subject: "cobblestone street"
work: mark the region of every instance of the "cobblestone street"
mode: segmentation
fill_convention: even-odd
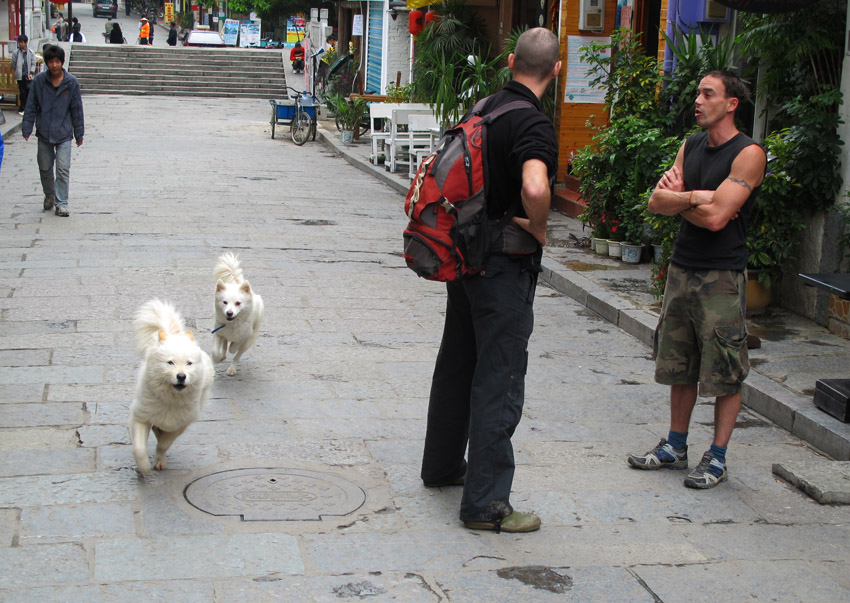
[[[35,137],[24,143],[19,131],[7,137],[0,187],[0,601],[336,601],[350,599],[417,601],[837,601],[850,599],[850,509],[819,504],[771,473],[773,463],[823,459],[803,441],[750,411],[743,411],[728,453],[730,480],[709,492],[684,489],[682,472],[629,470],[626,454],[646,451],[667,433],[668,389],[654,383],[650,347],[545,283],[538,288],[523,417],[514,439],[517,467],[512,504],[542,516],[542,530],[525,536],[467,531],[458,520],[460,488],[426,489],[418,478],[429,386],[443,324],[445,287],[416,278],[402,260],[403,194],[338,157],[318,140],[297,148],[287,137],[270,138],[268,102],[85,95],[86,143],[72,152],[69,219],[42,212]],[[174,302],[206,351],[212,349],[214,264],[224,250],[239,254],[247,278],[266,303],[262,334],[230,378],[220,362],[208,408],[168,452],[168,470],[137,476],[127,426],[138,364],[132,345],[132,315],[143,302],[156,297]],[[713,406],[700,400],[690,432],[692,466],[710,444]]]

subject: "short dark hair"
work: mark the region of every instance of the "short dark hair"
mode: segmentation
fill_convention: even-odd
[[[550,31],[541,27],[535,27],[523,32],[517,40],[514,51],[514,72],[531,76],[541,80],[549,77],[559,59],[559,45],[558,38]]]
[[[28,37],[26,34],[20,34],[22,35],[18,36],[18,40],[16,41],[21,42],[28,43],[29,38]]]
[[[724,94],[725,98],[734,98],[738,99],[738,108],[750,100],[750,92],[747,86],[739,76],[729,71],[721,70],[713,70],[703,75],[703,78],[710,76],[719,79],[723,82],[725,90]]]
[[[63,48],[57,45],[45,45],[43,52],[43,59],[45,64],[54,58],[59,60],[64,66],[65,56],[65,52]]]

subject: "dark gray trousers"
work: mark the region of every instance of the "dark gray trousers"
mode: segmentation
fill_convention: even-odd
[[[521,418],[524,399],[524,383],[527,366],[527,344],[533,329],[533,302],[538,275],[525,262],[499,254],[491,256],[484,274],[459,282],[447,283],[448,296],[444,331],[432,381],[421,476],[427,484],[451,481],[467,473],[459,517],[464,521],[495,521],[512,513],[509,498],[515,467],[511,438]],[[468,444],[468,456],[463,459]]]

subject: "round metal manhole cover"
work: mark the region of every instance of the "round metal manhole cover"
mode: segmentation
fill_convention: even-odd
[[[211,515],[240,517],[244,521],[314,521],[333,516],[343,516],[357,510],[364,504],[366,496],[364,490],[352,482],[334,475],[305,470],[281,468],[247,468],[220,472],[199,478],[188,485],[184,491],[185,499],[194,507]]]

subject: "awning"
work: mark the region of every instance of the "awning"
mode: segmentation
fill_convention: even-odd
[[[425,7],[426,6],[437,3],[443,0],[406,0],[406,4],[407,8],[411,10]]]
[[[720,4],[743,12],[766,13],[782,13],[797,10],[813,4],[819,0],[715,0]]]

